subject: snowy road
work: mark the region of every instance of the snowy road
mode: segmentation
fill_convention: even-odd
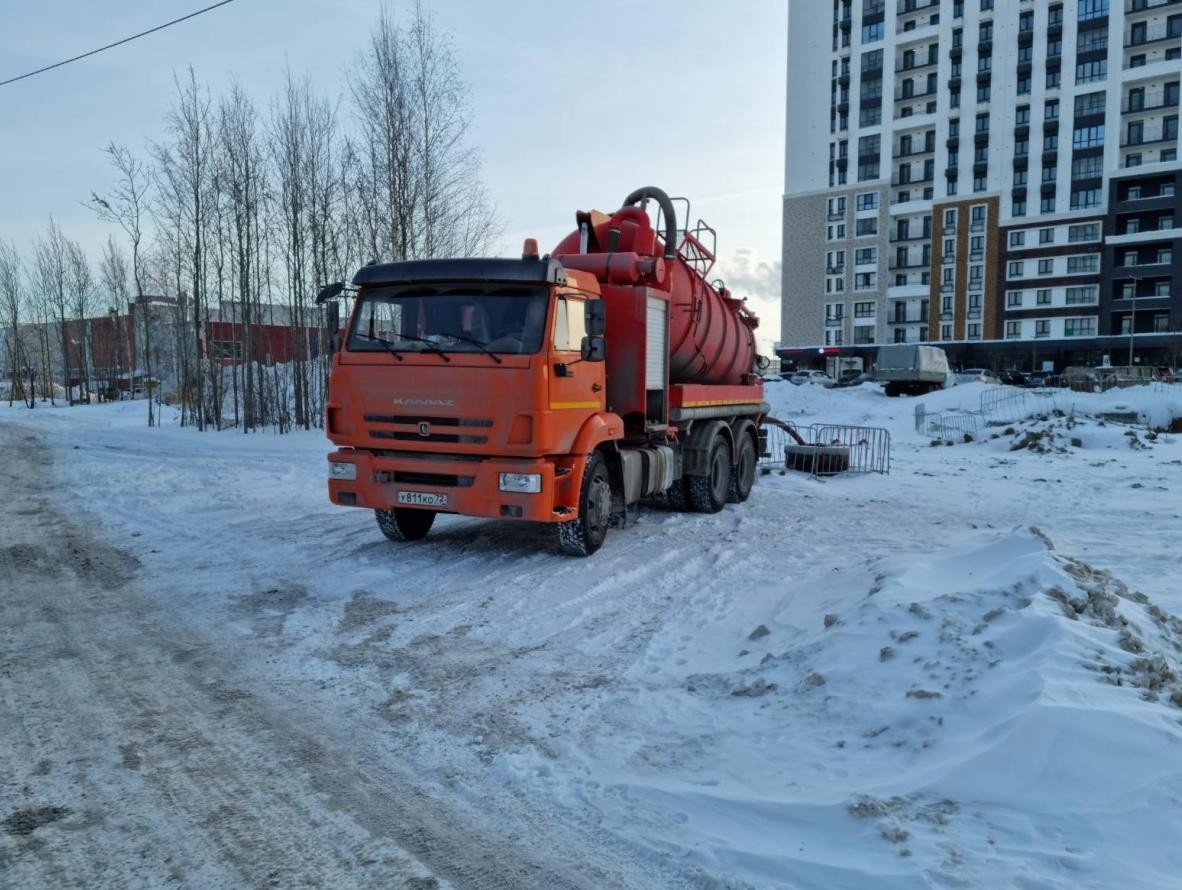
[[[0,425],[0,490],[6,494],[0,540],[0,887],[121,887],[179,885],[192,887],[333,886],[478,887],[599,886],[576,875],[551,884],[545,855],[523,860],[511,844],[474,830],[436,805],[439,798],[390,768],[335,746],[312,715],[284,713],[248,689],[235,653],[185,626],[136,587],[137,557],[115,547],[88,521],[59,511],[44,485],[54,472],[43,442],[29,430]]]
[[[370,514],[325,502],[323,437],[194,433],[171,425],[146,431],[137,404],[0,415],[3,454],[35,452],[5,469],[0,578],[15,578],[15,594],[0,585],[0,691],[5,719],[0,736],[0,820],[19,813],[18,832],[0,827],[0,883],[203,886],[324,884],[495,887],[1157,887],[1182,870],[1181,704],[1182,596],[1176,584],[1182,440],[1066,416],[1028,426],[1047,448],[1010,450],[1023,432],[936,449],[911,429],[911,401],[783,386],[780,416],[889,426],[896,441],[892,475],[819,481],[798,475],[762,477],[749,503],[709,517],[647,508],[589,561],[557,556],[535,526],[442,517],[426,542],[399,548],[382,539]],[[963,386],[930,401],[935,410],[977,400],[977,388]]]

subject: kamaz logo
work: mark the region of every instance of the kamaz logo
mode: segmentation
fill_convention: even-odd
[[[418,423],[418,432],[421,437],[429,437],[430,433],[430,424],[424,421]]]
[[[418,406],[454,407],[454,400],[429,399],[399,398],[394,398],[392,401],[395,405]]]

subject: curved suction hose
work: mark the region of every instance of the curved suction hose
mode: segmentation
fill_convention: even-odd
[[[648,198],[653,198],[660,205],[665,221],[665,231],[664,235],[665,249],[664,258],[671,260],[676,256],[677,247],[676,240],[677,227],[676,222],[676,214],[672,203],[666,192],[659,188],[651,186],[647,186],[638,189],[629,194],[621,205],[625,207],[632,206]]]

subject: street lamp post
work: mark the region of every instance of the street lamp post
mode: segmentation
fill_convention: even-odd
[[[1135,275],[1132,278],[1134,287],[1131,299],[1132,302],[1130,316],[1130,335],[1129,346],[1128,365],[1131,369],[1134,363],[1134,349],[1135,327],[1136,307],[1138,296],[1140,277]]]

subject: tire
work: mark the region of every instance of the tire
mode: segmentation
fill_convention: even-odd
[[[378,509],[374,511],[379,528],[388,539],[397,543],[406,543],[420,540],[426,536],[432,527],[436,515],[435,511],[406,508],[393,508],[391,509]]]
[[[682,477],[674,482],[672,486],[666,491],[666,495],[669,508],[676,511],[688,512],[692,509],[688,492],[688,481],[687,477]]]
[[[741,438],[738,447],[738,452],[733,468],[728,497],[728,501],[732,503],[739,503],[747,501],[755,481],[758,458],[756,446],[750,435],[744,434]]]
[[[725,506],[730,492],[732,471],[731,452],[730,447],[725,438],[719,435],[714,440],[710,447],[707,463],[708,473],[703,476],[690,476],[688,483],[688,492],[691,505],[695,511],[705,513],[717,513]]]
[[[885,395],[888,397],[898,397],[900,394],[900,390],[898,385],[894,383],[887,383],[884,388]]]
[[[559,547],[562,552],[572,556],[585,557],[594,553],[603,545],[611,519],[612,496],[611,485],[606,463],[600,452],[594,452],[588,458],[581,481],[578,518],[558,524],[557,529]]]

